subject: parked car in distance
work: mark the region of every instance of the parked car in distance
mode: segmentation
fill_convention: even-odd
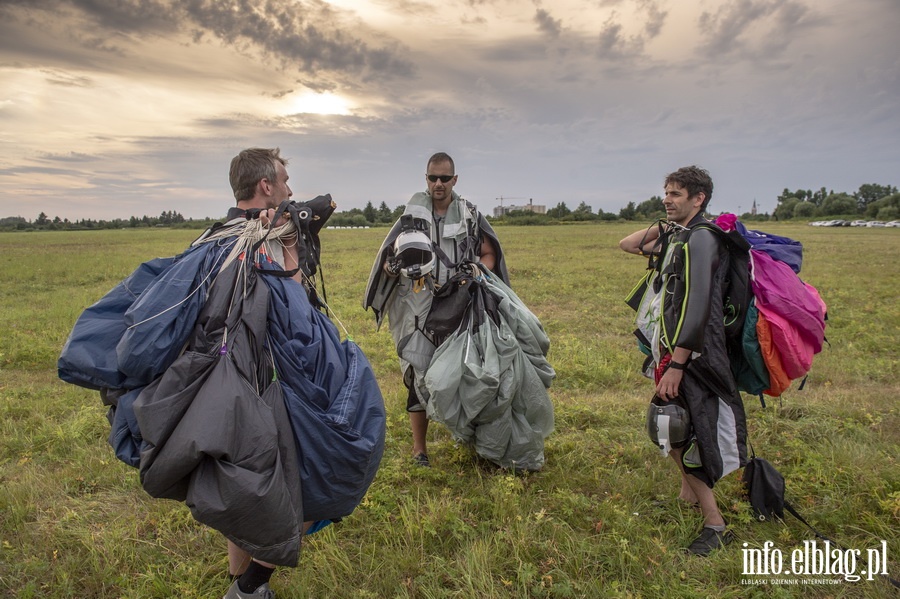
[[[900,221],[894,220],[896,221],[890,221],[886,223],[885,224],[886,227],[892,227],[896,228],[900,227]]]
[[[869,221],[866,226],[871,228],[872,227],[885,227],[885,223],[882,221]]]
[[[864,227],[867,225],[868,221],[864,220],[855,220],[850,223],[850,226],[857,227]]]

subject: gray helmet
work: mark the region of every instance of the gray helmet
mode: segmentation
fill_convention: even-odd
[[[660,449],[663,456],[667,456],[671,449],[685,446],[691,438],[692,430],[689,411],[674,400],[666,402],[655,395],[650,403],[647,413],[647,428],[650,438]]]
[[[401,274],[411,279],[418,279],[428,274],[434,269],[435,257],[431,240],[428,234],[420,230],[408,230],[400,232],[394,243],[394,255],[402,261]]]

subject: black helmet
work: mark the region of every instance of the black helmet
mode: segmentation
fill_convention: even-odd
[[[647,428],[650,438],[660,449],[664,457],[673,448],[683,447],[690,441],[692,430],[689,411],[675,399],[667,402],[654,395],[647,410]]]

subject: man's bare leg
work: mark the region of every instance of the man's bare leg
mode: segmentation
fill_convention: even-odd
[[[411,427],[413,438],[413,456],[423,454],[427,455],[427,446],[426,441],[427,437],[428,421],[427,415],[425,411],[411,411],[409,414]]]

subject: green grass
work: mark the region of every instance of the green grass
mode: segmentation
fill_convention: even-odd
[[[499,227],[515,290],[541,319],[552,340],[550,358],[559,375],[550,392],[556,408],[556,431],[547,441],[544,471],[520,477],[495,469],[456,444],[439,424],[429,429],[432,470],[412,469],[409,460],[411,441],[395,353],[387,330],[375,331],[373,316],[360,308],[366,277],[385,230],[324,230],[324,272],[329,305],[372,362],[388,407],[387,452],[367,497],[352,516],[307,540],[299,569],[278,569],[272,584],[281,599],[301,598],[744,597],[895,597],[884,581],[789,587],[742,586],[742,543],[757,547],[769,539],[786,553],[812,535],[791,517],[784,524],[754,522],[740,494],[739,473],[726,477],[715,490],[740,542],[706,559],[691,558],[681,552],[701,525],[697,514],[672,502],[678,476],[646,438],[643,420],[651,384],[637,373],[641,358],[632,339],[632,314],[622,300],[642,271],[643,259],[623,254],[615,244],[635,227],[624,223],[537,227]],[[54,363],[77,316],[146,259],[179,253],[198,232],[169,230],[0,234],[0,493],[0,594],[22,598],[112,598],[217,597],[227,588],[223,537],[194,521],[183,504],[150,498],[141,489],[136,471],[117,461],[106,441],[109,428],[97,394],[58,381]],[[891,575],[900,579],[900,452],[898,255],[900,234],[890,229],[827,229],[768,223],[764,229],[801,240],[805,247],[804,279],[816,286],[829,306],[828,346],[816,359],[805,391],[793,388],[763,411],[756,397],[745,397],[753,446],[787,476],[789,497],[818,529],[847,547],[865,549],[887,540]]]

